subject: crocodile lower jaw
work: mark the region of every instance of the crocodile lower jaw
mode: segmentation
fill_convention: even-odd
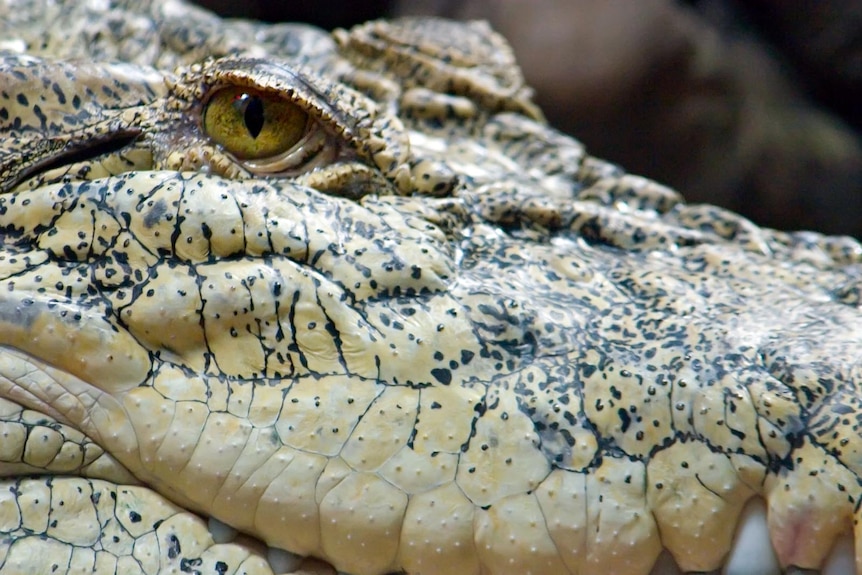
[[[124,557],[103,540],[99,545],[108,551],[68,545],[70,539],[85,538],[88,530],[86,523],[78,524],[80,509],[52,510],[53,520],[47,530],[48,538],[34,531],[10,545],[0,539],[0,570],[5,573],[33,573],[42,572],[77,573],[81,557],[89,553],[91,558],[87,572],[104,573],[104,555],[113,555],[113,564],[108,566],[108,572],[127,573],[157,572],[244,573],[250,575],[294,574],[299,575],[335,575],[335,569],[315,559],[306,559],[279,549],[266,547],[262,542],[245,535],[214,519],[206,522],[167,504],[155,511],[138,507],[143,514],[130,514],[131,522],[122,514],[116,513],[113,529],[134,532],[136,525],[148,533],[139,534]],[[739,523],[733,548],[720,572],[725,575],[780,575],[782,571],[772,551],[766,526],[766,509],[762,498],[750,501]],[[852,536],[845,534],[837,539],[823,565],[816,569],[799,569],[791,567],[783,571],[789,575],[851,575],[855,572]],[[92,492],[82,499],[92,499],[92,495],[109,493],[117,511],[129,511],[147,500],[146,489],[136,487],[107,489],[96,480],[89,484]],[[35,478],[16,481],[15,490],[3,490],[33,504],[41,481]],[[681,571],[666,550],[659,557],[649,575],[681,575]],[[0,505],[4,527],[10,518],[8,505]],[[579,572],[585,574],[612,573],[587,569]],[[75,547],[63,560],[63,548]],[[149,521],[161,515],[149,531]],[[72,499],[64,498],[58,501],[74,504]],[[83,485],[87,480],[68,478]],[[114,545],[124,545],[113,536]],[[453,573],[450,575],[476,575],[472,573]],[[69,524],[75,526],[74,533],[68,531]],[[68,562],[68,571],[63,570],[63,562]],[[39,501],[35,500],[34,508],[39,508]],[[141,567],[133,571],[125,567]],[[639,575],[632,572],[619,575]]]
[[[736,530],[733,547],[721,571],[722,575],[779,575],[783,572],[792,575],[853,575],[855,571],[854,541],[850,533],[843,534],[833,543],[831,551],[819,569],[805,569],[792,567],[783,571],[771,546],[766,518],[767,512],[765,502],[760,498],[753,498],[746,506]],[[305,575],[330,575],[335,570],[314,560],[308,560],[283,550],[269,547],[265,552],[267,559],[274,573],[292,573],[297,571]],[[239,543],[244,537],[230,527],[213,518],[208,521],[208,530],[217,544]],[[658,558],[649,575],[684,575],[670,554],[665,549]],[[262,545],[254,543],[260,553],[264,553]]]
[[[267,546],[261,540],[239,532],[218,521],[202,519],[143,486],[122,486],[136,483],[135,478],[88,437],[45,414],[71,403],[59,401],[39,404],[33,394],[39,389],[54,389],[60,399],[72,397],[60,387],[49,385],[51,377],[60,378],[62,374],[19,352],[0,346],[0,399],[0,420],[0,476],[0,530],[0,573],[51,572],[52,565],[33,564],[31,557],[48,557],[46,545],[80,549],[97,554],[106,549],[116,563],[125,558],[167,566],[200,561],[242,566],[247,574],[289,573],[299,567],[304,575],[332,575],[334,570],[312,559],[304,564],[302,558]],[[731,548],[720,571],[732,575],[778,575],[782,571],[773,549],[767,522],[767,503],[759,495],[749,500],[740,516]],[[809,536],[817,541],[798,541],[823,550],[821,565],[790,566],[783,571],[797,575],[852,575],[855,571],[854,542],[849,520],[842,528],[840,520],[831,535],[814,527]],[[579,575],[603,575],[615,572],[604,568],[602,561],[614,561],[621,575],[675,575],[681,572],[668,552],[662,552],[654,566],[643,565],[642,557],[619,557],[627,552],[619,547],[617,552],[608,548],[597,563],[575,555]],[[107,523],[123,524],[124,541],[115,543]],[[204,512],[223,517],[232,516],[223,501]],[[61,502],[51,509],[32,503],[37,500]],[[164,542],[177,541],[175,554],[171,558],[171,547]],[[511,545],[525,550],[523,542],[512,540]],[[622,569],[629,559],[636,569]],[[523,571],[493,571],[497,573],[529,572],[532,566]],[[450,573],[432,565],[433,573]],[[119,503],[105,507],[104,502],[113,499]],[[69,458],[69,453],[81,453],[79,459]],[[698,555],[702,547],[696,544],[693,555]],[[13,402],[29,404],[29,411]],[[470,539],[461,539],[469,547]],[[824,502],[811,500],[815,506]],[[473,570],[462,575],[476,575]],[[64,419],[60,411],[53,414]],[[33,479],[22,477],[37,474]]]

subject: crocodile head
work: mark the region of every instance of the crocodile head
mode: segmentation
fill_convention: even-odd
[[[675,192],[588,156],[577,142],[544,125],[505,43],[484,25],[421,20],[373,23],[331,35],[303,27],[226,23],[175,1],[153,1],[101,11],[88,3],[50,4],[16,12],[3,23],[0,168],[0,464],[0,565],[14,571],[129,572],[269,573],[293,569],[292,554],[315,557],[354,575],[551,573],[768,572],[793,568],[817,570],[852,558],[862,492],[862,442],[857,431],[862,379],[861,247],[853,239],[766,230],[714,206],[686,206]],[[64,22],[72,32],[45,28],[47,22]]]

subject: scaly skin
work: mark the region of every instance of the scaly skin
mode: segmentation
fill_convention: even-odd
[[[766,500],[771,539],[781,566],[818,569],[837,536],[854,531],[862,492],[859,387],[862,383],[862,247],[852,239],[768,231],[718,207],[685,205],[676,193],[585,155],[579,143],[544,126],[504,42],[480,24],[415,21],[376,23],[330,36],[304,27],[225,23],[173,0],[112,6],[18,4],[3,2],[0,123],[0,474],[6,477],[0,504],[0,572],[272,573],[263,544],[319,559],[352,574],[648,573],[664,547],[684,571],[718,570],[726,558],[740,512],[753,496]],[[227,85],[273,95],[308,112],[307,143],[299,164],[269,175],[212,141],[202,117],[209,101]],[[234,543],[215,543],[200,516],[217,519],[242,533]],[[862,559],[862,530],[856,529],[856,555]]]

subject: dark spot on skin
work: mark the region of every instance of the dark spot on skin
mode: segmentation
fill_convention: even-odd
[[[618,411],[618,415],[621,421],[621,432],[625,433],[628,429],[631,423],[631,419],[628,413],[625,409],[621,408]]]
[[[431,370],[432,376],[439,382],[445,385],[449,385],[451,383],[452,379],[451,371],[448,369],[440,368],[436,368]]]
[[[165,201],[160,199],[150,209],[144,217],[144,226],[149,229],[156,225],[165,214],[167,211],[167,205]]]
[[[66,99],[65,95],[59,85],[56,82],[52,84],[52,90],[56,96],[58,100],[58,102],[62,105],[66,104]]]
[[[191,574],[198,575],[202,572],[194,568],[201,566],[203,562],[201,558],[182,558],[180,564],[180,568],[181,572]]]
[[[173,559],[177,558],[181,553],[181,547],[180,543],[178,539],[175,534],[170,534],[167,538],[167,542],[168,546],[167,551],[168,558]]]

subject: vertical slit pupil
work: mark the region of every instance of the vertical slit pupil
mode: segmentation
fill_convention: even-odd
[[[257,96],[251,96],[246,99],[246,103],[243,115],[245,126],[252,137],[256,139],[261,132],[264,125],[264,107],[262,99]]]

